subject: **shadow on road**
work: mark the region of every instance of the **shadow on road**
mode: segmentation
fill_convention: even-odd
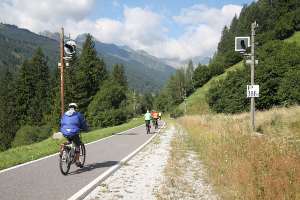
[[[85,165],[83,168],[78,168],[77,170],[70,173],[68,174],[70,175],[74,175],[90,171],[95,169],[100,168],[110,167],[119,163],[118,161],[105,161],[107,162],[98,163],[94,163]]]

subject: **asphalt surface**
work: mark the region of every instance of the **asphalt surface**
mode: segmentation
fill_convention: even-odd
[[[129,130],[119,135],[114,135],[114,136],[86,146],[87,152],[87,156],[85,165],[82,169],[78,168],[74,165],[71,165],[70,174],[66,176],[62,175],[59,169],[58,159],[58,155],[53,156],[21,167],[0,173],[0,200],[60,200],[67,199],[84,187],[109,168],[117,163],[144,143],[153,135],[154,131],[153,126],[151,129],[151,134],[146,134],[145,126],[141,126],[134,129]],[[158,127],[162,127],[162,122],[160,122]]]

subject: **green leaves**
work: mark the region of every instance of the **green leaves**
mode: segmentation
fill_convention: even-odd
[[[300,81],[299,76],[300,64],[300,47],[294,44],[286,43],[282,41],[270,41],[258,50],[259,65],[256,66],[256,74],[255,83],[260,85],[260,97],[256,99],[256,108],[263,110],[272,108],[273,106],[288,105],[300,103],[300,87],[299,89]],[[208,102],[211,109],[217,112],[233,113],[245,111],[248,109],[250,100],[245,97],[246,85],[250,83],[250,70],[248,68],[243,70],[237,71],[229,74],[225,80],[216,83],[210,89],[207,96]]]
[[[117,82],[112,79],[107,79],[103,84],[101,88],[97,93],[93,100],[88,107],[87,114],[87,118],[89,123],[94,127],[104,127],[108,126],[117,125],[126,121],[127,119],[125,105],[126,107],[126,98],[127,100],[126,91],[122,86]]]

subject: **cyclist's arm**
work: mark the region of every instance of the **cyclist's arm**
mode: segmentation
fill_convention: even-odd
[[[80,129],[82,129],[84,131],[88,131],[89,128],[87,124],[85,119],[81,113],[78,113],[80,124]]]

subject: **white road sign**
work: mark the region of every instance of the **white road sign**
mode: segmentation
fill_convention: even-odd
[[[247,98],[255,97],[259,97],[259,85],[247,85]]]

